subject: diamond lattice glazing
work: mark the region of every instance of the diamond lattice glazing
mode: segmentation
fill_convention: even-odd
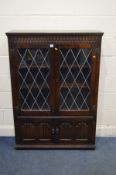
[[[50,98],[50,93],[48,81],[49,77],[49,72],[50,68],[49,61],[49,49],[42,49],[44,48],[38,49],[33,49],[28,48],[24,49],[19,49],[17,50],[18,52],[20,62],[19,63],[18,72],[20,84],[19,93],[20,93],[21,109],[24,110],[36,110],[41,111],[46,110],[50,110],[50,102],[49,104]]]
[[[60,79],[61,83],[60,90],[60,110],[63,111],[63,110],[74,111],[89,110],[90,98],[90,87],[91,67],[91,59],[92,49],[85,49],[69,48],[71,49],[63,48],[65,49],[60,49],[61,64],[60,67]]]

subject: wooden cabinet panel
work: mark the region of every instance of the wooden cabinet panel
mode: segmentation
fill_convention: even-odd
[[[19,133],[20,137],[20,141],[23,142],[32,143],[32,142],[36,143],[40,143],[44,142],[46,143],[52,141],[53,137],[53,130],[55,129],[53,129],[51,124],[48,122],[29,123],[27,122],[25,123],[21,122],[18,126]]]
[[[94,126],[95,122],[95,118],[94,120],[83,121],[76,123],[74,131],[75,135],[76,136],[74,136],[76,141],[79,142],[86,142],[91,143],[92,140],[95,134]]]
[[[88,143],[90,143],[92,140],[94,136],[95,132],[94,128],[95,122],[95,118],[93,117],[89,119],[84,118],[86,119],[74,119],[70,120],[66,121],[68,120],[64,120],[61,122],[56,122],[59,123],[56,127],[56,131],[57,139],[58,142],[71,143],[85,143],[83,142]]]
[[[25,124],[25,123],[20,126],[21,128],[20,127],[20,132],[22,140],[34,140],[35,138],[34,137],[35,133],[34,135],[35,131],[35,128],[32,123],[27,123]]]
[[[43,119],[37,118],[36,120],[32,118],[31,117],[31,122],[29,121],[28,123],[28,117],[26,122],[22,119],[20,119],[20,121],[17,126],[18,131],[17,135],[18,135],[20,139],[20,142],[24,143],[28,143],[33,144],[33,143],[37,144],[48,143],[50,144],[51,143],[59,145],[63,143],[64,144],[74,144],[78,143],[82,144],[86,143],[92,143],[92,141],[94,137],[95,131],[94,127],[95,123],[95,118],[92,116],[88,116],[88,119],[84,118],[81,118],[81,116],[77,118],[72,118],[72,120],[68,117],[62,118],[62,119],[58,117],[54,119],[51,119],[49,116],[49,119],[45,118]]]
[[[58,141],[62,141],[60,142],[64,141],[68,142],[69,140],[69,142],[72,141],[73,137],[74,139],[74,130],[73,132],[74,128],[74,127],[72,123],[70,122],[63,121],[65,122],[61,122],[56,128],[56,132]]]

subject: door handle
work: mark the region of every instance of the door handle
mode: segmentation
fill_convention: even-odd
[[[59,128],[56,128],[56,134],[60,133],[59,132]]]
[[[55,131],[57,135],[59,132],[59,128],[54,129],[56,128],[52,128],[52,134],[55,134]]]
[[[56,47],[53,49],[56,51],[58,51],[58,48]]]
[[[55,128],[52,128],[52,134],[55,134]]]
[[[93,59],[96,59],[96,55],[93,55]]]

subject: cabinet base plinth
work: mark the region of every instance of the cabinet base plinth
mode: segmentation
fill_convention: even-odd
[[[58,145],[57,143],[56,145],[52,144],[44,145],[40,144],[42,145],[38,145],[30,144],[32,145],[21,144],[17,144],[15,148],[18,150],[19,149],[89,149],[93,150],[91,149],[95,150],[95,145],[91,144],[85,144],[87,145],[82,144],[84,145],[80,144],[76,145],[70,145],[72,144],[68,145],[62,144]]]

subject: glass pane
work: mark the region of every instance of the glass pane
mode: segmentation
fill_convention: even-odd
[[[89,110],[90,106],[90,88],[91,68],[91,63],[92,49],[86,48],[81,49],[77,48],[70,48],[72,49],[62,48],[64,49],[60,49],[61,64],[60,67],[60,111],[66,110],[71,111],[78,111]]]
[[[49,112],[50,108],[50,92],[48,80],[49,80],[50,65],[49,60],[49,49],[41,48],[42,49],[24,48],[23,49],[19,49],[17,50],[19,57],[18,59],[19,63],[18,71],[19,79],[19,86],[20,86],[19,90],[21,105],[21,110],[37,110],[39,111],[48,110]]]

